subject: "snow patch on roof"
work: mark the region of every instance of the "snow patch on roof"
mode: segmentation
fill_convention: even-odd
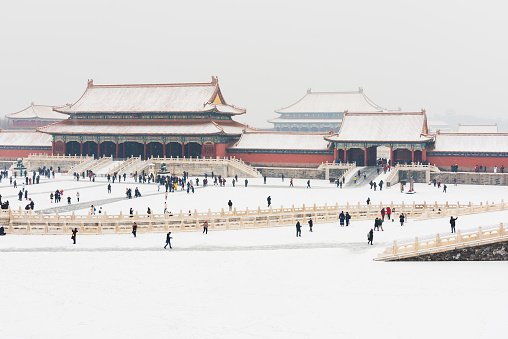
[[[4,131],[6,130],[0,132],[0,146],[41,146],[52,147],[52,136],[42,133],[35,131]]]
[[[54,111],[55,106],[39,105],[35,105],[33,102],[30,106],[18,112],[6,115],[7,118],[12,119],[36,119],[59,120],[64,120],[69,118],[68,114],[64,114]]]
[[[302,133],[280,132],[247,132],[241,135],[241,139],[229,148],[232,149],[245,149],[288,150],[330,150],[331,148],[330,142],[326,141],[324,137],[330,134],[316,133]]]
[[[390,112],[390,111],[375,104],[363,93],[363,89],[358,91],[348,92],[311,92],[310,89],[304,97],[292,105],[276,110],[277,113],[341,113],[346,111],[351,112]]]
[[[344,115],[340,131],[326,140],[342,142],[364,141],[377,142],[422,142],[432,140],[432,137],[425,134],[427,131],[425,111],[415,113],[347,113]]]
[[[498,133],[498,128],[497,124],[489,125],[467,125],[459,124],[458,129],[458,133]]]
[[[477,133],[442,133],[435,136],[435,143],[432,151],[439,152],[508,152],[508,134],[504,133],[481,134]]]
[[[58,111],[66,113],[113,113],[124,112],[128,113],[175,112],[205,112],[216,109],[219,113],[236,114],[244,114],[245,110],[231,105],[211,103],[220,92],[218,82],[213,81],[209,83],[169,84],[111,85],[95,85],[91,81],[82,96],[76,103],[58,109]]]

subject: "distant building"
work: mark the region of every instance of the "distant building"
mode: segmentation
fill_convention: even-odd
[[[41,127],[68,119],[68,115],[57,112],[53,110],[54,106],[36,105],[32,102],[30,106],[18,112],[6,115],[8,122],[8,129],[29,130]]]
[[[441,120],[430,120],[429,119],[428,124],[429,133],[434,134],[438,131],[443,132],[450,133],[448,132],[453,132],[452,128],[449,123],[446,122]]]
[[[360,87],[358,91],[346,92],[312,92],[310,88],[304,97],[292,105],[276,110],[280,117],[267,121],[274,124],[275,131],[308,132],[338,132],[345,112],[355,113],[394,112],[381,107],[374,103],[363,93],[363,89]]]

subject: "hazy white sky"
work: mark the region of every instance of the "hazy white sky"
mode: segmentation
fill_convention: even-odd
[[[207,82],[217,74],[226,101],[247,109],[247,114],[239,120],[257,127],[270,127],[266,120],[275,117],[274,109],[290,105],[302,97],[309,87],[316,91],[356,90],[360,86],[375,103],[386,108],[401,108],[406,111],[426,109],[430,117],[448,112],[500,119],[506,116],[508,23],[505,4],[501,1],[398,1],[394,0],[354,1],[130,1],[12,1],[2,4],[0,12],[0,84],[1,88],[0,105],[2,115],[23,109],[32,102],[54,105],[76,102],[84,91],[87,79],[92,78],[96,84]]]

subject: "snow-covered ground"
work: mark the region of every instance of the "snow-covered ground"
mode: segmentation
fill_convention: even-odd
[[[444,237],[450,232],[447,218],[423,221],[411,220],[402,228],[398,222],[384,222],[384,232],[374,232],[374,246],[367,246],[366,232],[372,228],[373,221],[353,221],[350,227],[341,227],[336,224],[316,224],[312,233],[304,225],[302,237],[295,237],[295,227],[223,231],[173,233],[173,249],[164,250],[165,234],[113,235],[78,235],[77,244],[72,246],[69,235],[8,235],[0,238],[0,311],[3,316],[0,328],[0,338],[137,338],[144,337],[212,338],[500,338],[505,333],[504,308],[508,299],[506,293],[506,262],[385,263],[371,261],[396,239],[400,243],[418,238],[434,237],[438,231]],[[374,192],[368,186],[338,189],[329,182],[313,180],[311,189],[306,189],[306,180],[295,180],[295,188],[289,188],[289,181],[269,178],[265,186],[260,179],[250,179],[247,189],[242,183],[233,188],[229,177],[226,187],[196,187],[196,193],[177,192],[169,194],[168,204],[173,211],[193,209],[203,210],[224,208],[230,198],[237,208],[265,206],[269,194],[275,206],[283,205],[364,203],[368,196],[374,205],[383,202],[470,202],[499,201],[506,197],[507,188],[495,186],[449,186],[447,193],[427,185],[414,185],[418,194],[406,195],[398,192],[397,187]],[[44,180],[43,184],[26,186],[36,205],[36,209],[47,210],[56,207],[66,208],[66,194],[70,194],[78,212],[85,213],[92,202],[110,213],[128,210],[131,206],[143,213],[147,206],[161,213],[165,194],[154,184],[114,183],[112,194],[107,194],[105,179],[99,177],[94,184],[86,180],[77,182],[66,176],[58,176],[56,180]],[[508,211],[458,217],[457,228],[465,232],[484,226],[508,222]],[[16,191],[3,180],[0,186],[2,197],[17,205]],[[62,204],[49,203],[49,192],[58,188],[65,190]],[[140,188],[143,198],[124,200],[125,187]],[[82,205],[75,205],[75,192],[80,191]]]

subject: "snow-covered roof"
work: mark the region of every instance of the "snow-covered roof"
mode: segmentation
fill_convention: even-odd
[[[343,118],[340,130],[337,134],[327,138],[327,140],[341,142],[369,141],[372,142],[423,142],[432,140],[432,136],[427,135],[427,130],[426,113],[424,111],[413,113],[346,113]]]
[[[271,120],[267,122],[276,123],[306,123],[311,124],[316,123],[314,124],[326,123],[330,124],[331,123],[336,124],[340,124],[342,120],[341,118],[331,119],[321,119],[317,118],[311,119],[298,119],[280,118],[276,118]]]
[[[103,120],[97,121],[85,119],[74,120],[70,119],[65,121],[38,128],[38,131],[51,134],[63,134],[74,135],[78,134],[117,135],[156,135],[160,134],[167,135],[208,135],[215,134],[240,135],[244,129],[253,130],[249,127],[231,120],[224,121],[206,120],[187,120],[183,122],[165,119],[154,119],[148,120],[140,119],[134,122],[131,120]]]
[[[56,108],[59,112],[68,113],[134,113],[189,112],[202,112],[215,111],[228,114],[245,114],[245,109],[226,104],[220,90],[217,78],[212,77],[212,83],[156,84],[103,85],[94,85],[92,79],[88,83],[87,88],[79,100],[74,104]]]
[[[13,113],[6,115],[7,118],[12,119],[36,119],[57,120],[63,120],[68,119],[68,115],[57,112],[52,109],[56,106],[39,105],[35,105],[33,102],[31,105],[24,109],[18,112]]]
[[[330,150],[330,143],[323,138],[330,134],[316,133],[303,133],[281,132],[244,132],[241,137],[230,149],[255,149],[278,150]]]
[[[351,112],[390,112],[390,111],[375,104],[364,94],[362,88],[358,91],[344,92],[312,92],[310,89],[305,96],[295,103],[289,106],[276,110],[277,113],[341,113],[346,111]]]
[[[6,131],[4,130],[0,132],[0,146],[28,146],[26,147],[35,146],[41,146],[52,147],[52,136],[50,135],[31,130],[32,131]]]
[[[459,124],[458,129],[458,133],[498,133],[498,128],[497,124],[489,125],[467,125]]]
[[[508,152],[508,134],[504,133],[487,133],[483,134],[479,133],[438,133],[435,137],[434,147],[431,151],[440,152]]]

